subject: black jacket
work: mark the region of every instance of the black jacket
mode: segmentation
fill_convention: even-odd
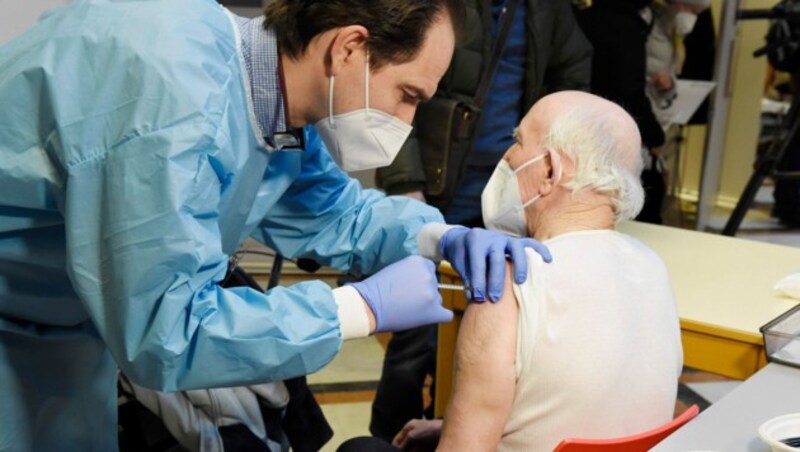
[[[592,48],[576,23],[569,0],[526,0],[527,4],[526,28],[528,41],[526,77],[523,112],[527,112],[534,102],[546,94],[561,90],[589,90]],[[466,0],[467,12],[465,34],[457,44],[450,67],[440,83],[436,95],[469,102],[477,90],[484,63],[488,62],[493,42],[485,37],[490,35],[492,17],[490,0]],[[377,184],[391,194],[397,194],[423,190],[425,186],[425,175],[414,132],[391,166],[377,170]],[[415,128],[425,127],[425,124],[415,124]]]
[[[654,114],[645,92],[646,78],[646,43],[649,32],[649,27],[639,14],[639,10],[651,2],[644,0],[595,0],[592,6],[577,13],[578,22],[594,47],[591,78],[592,82],[592,92],[615,102],[622,106],[637,122],[645,146],[652,148],[663,145],[665,140],[664,133]]]

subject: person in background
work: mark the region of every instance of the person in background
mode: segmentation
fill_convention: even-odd
[[[472,143],[466,171],[454,197],[444,203],[436,203],[449,223],[475,227],[481,227],[480,195],[504,151],[513,142],[512,131],[521,118],[539,98],[548,93],[563,90],[589,90],[590,82],[592,48],[576,24],[569,1],[560,0],[518,0],[513,22]],[[421,416],[424,410],[422,392],[426,375],[433,375],[435,367],[436,326],[427,326],[394,334],[388,346],[381,378],[373,407],[370,431],[377,436],[388,440],[410,419]],[[457,43],[453,60],[437,91],[435,96],[469,102],[478,88],[479,76],[489,59],[498,31],[501,13],[508,0],[467,0],[466,35]],[[377,171],[377,183],[389,194],[402,194],[425,201],[426,178],[416,135],[412,134],[393,164]],[[472,300],[484,301],[486,294],[472,292]],[[416,122],[414,127],[422,129],[439,125]]]
[[[642,17],[643,12],[653,0],[594,0],[590,7],[580,10],[576,14],[580,26],[594,47],[591,92],[621,105],[634,118],[640,131],[644,151],[652,165],[644,167],[642,180],[646,195],[645,204],[637,220],[654,223],[661,223],[661,207],[665,194],[665,185],[661,175],[654,166],[658,161],[650,156],[657,156],[665,141],[665,134],[654,113],[646,93],[646,43],[651,27]]]
[[[642,164],[639,135],[635,121],[618,105],[590,94],[564,91],[540,99],[518,126],[515,143],[507,150],[482,195],[483,217],[488,228],[534,237],[548,245],[555,259],[547,265],[535,253],[528,253],[530,276],[524,284],[515,284],[507,277],[505,294],[499,303],[469,304],[460,325],[456,348],[453,392],[443,420],[417,420],[409,422],[395,437],[392,446],[376,443],[374,438],[355,439],[339,448],[340,452],[395,450],[482,451],[551,451],[566,438],[616,438],[651,430],[672,420],[683,359],[677,310],[667,269],[657,254],[637,239],[614,230],[617,222],[634,218],[643,204],[644,193],[638,176]]]
[[[709,8],[711,0],[656,0],[649,7],[642,9],[641,15],[651,29],[646,42],[646,65],[647,77],[646,92],[651,104],[652,109],[664,132],[666,142],[654,153],[643,147],[643,156],[647,170],[643,175],[650,188],[651,199],[646,203],[645,213],[642,218],[654,223],[662,223],[662,208],[670,175],[670,172],[665,162],[668,157],[675,156],[682,132],[679,126],[673,124],[671,115],[668,111],[677,98],[676,81],[682,70],[687,54],[684,39],[693,31],[699,15]],[[656,194],[660,194],[661,201]]]
[[[677,96],[675,88],[676,80],[682,69],[685,58],[685,51],[683,39],[692,32],[697,21],[698,16],[710,7],[710,0],[658,0],[649,7],[642,10],[642,16],[645,21],[651,24],[652,29],[646,42],[647,93],[653,105],[655,114],[664,129],[669,127],[668,119],[659,114],[663,109],[668,108]]]

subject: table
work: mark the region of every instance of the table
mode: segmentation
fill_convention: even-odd
[[[746,379],[766,364],[760,327],[796,305],[799,301],[780,296],[772,290],[775,282],[787,275],[800,270],[800,249],[663,226],[627,222],[620,225],[619,230],[638,238],[656,251],[664,260],[673,283],[681,326],[685,365],[694,368],[737,379]]]
[[[800,271],[800,249],[663,226],[624,221],[617,230],[636,237],[656,251],[666,263],[673,285],[680,319],[685,366],[737,379],[744,380],[766,364],[762,338],[759,327],[796,305],[798,301],[777,295],[772,288],[775,282],[793,272]],[[450,291],[443,291],[444,306],[457,312],[454,321],[439,327],[439,347],[437,352],[436,413],[442,415],[451,391],[452,360],[460,317],[467,304],[463,294]],[[440,266],[441,282],[460,283],[456,274],[448,264]]]
[[[687,451],[692,450],[736,452],[742,451],[755,452],[767,452],[771,449],[758,438],[758,428],[762,423],[774,417],[785,414],[800,412],[800,369],[777,364],[769,364],[660,443],[652,450],[659,452]]]

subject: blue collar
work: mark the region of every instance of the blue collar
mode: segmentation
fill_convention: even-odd
[[[284,99],[281,84],[279,58],[276,38],[273,31],[269,29],[264,29],[264,16],[251,19],[234,15],[241,39],[243,57],[250,82],[250,91],[255,114],[265,140],[269,146],[277,149],[299,147],[301,134],[297,131],[287,126],[285,114]]]

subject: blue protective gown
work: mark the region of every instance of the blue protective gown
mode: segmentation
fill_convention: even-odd
[[[250,235],[289,257],[305,256],[340,269],[368,273],[416,251],[416,234],[424,223],[442,220],[438,212],[419,203],[364,190],[336,166],[311,128],[306,151],[269,151],[258,144],[233,25],[228,15],[212,0],[170,0],[162,1],[78,1],[44,17],[33,29],[0,48],[0,429],[0,450],[91,451],[116,449],[116,366],[142,385],[165,391],[266,382],[314,372],[332,359],[342,342],[332,290],[323,282],[308,282],[262,294],[245,288],[225,290],[217,285],[225,273],[229,255]]]

